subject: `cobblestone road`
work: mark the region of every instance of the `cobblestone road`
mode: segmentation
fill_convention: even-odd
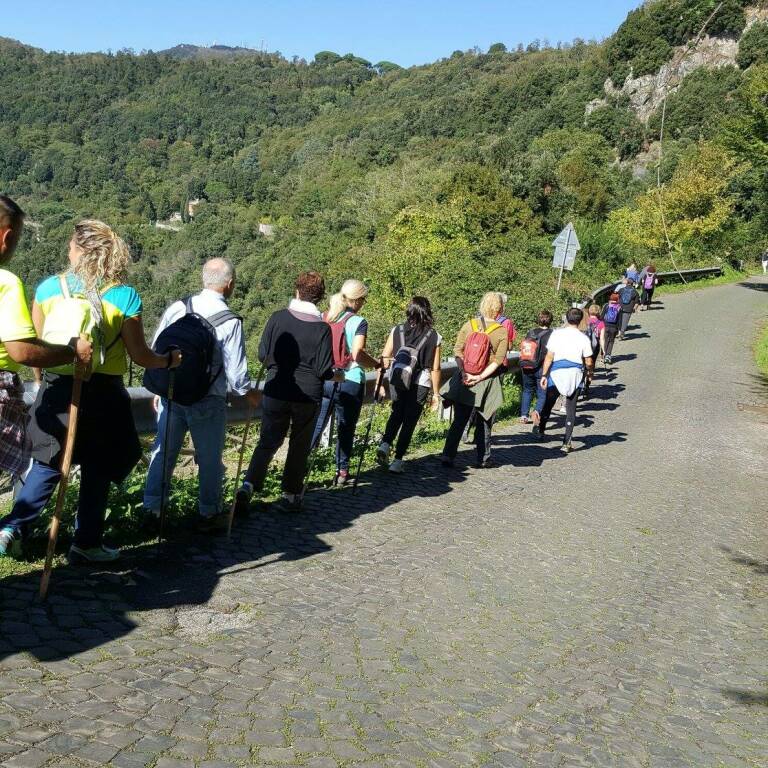
[[[118,574],[59,570],[46,607],[32,602],[38,580],[25,578],[0,582],[0,760],[7,766],[225,767],[247,764],[323,768],[362,766],[760,766],[768,765],[766,478],[766,386],[758,377],[749,350],[756,322],[766,315],[767,283],[716,288],[670,297],[619,345],[617,378],[598,381],[594,399],[583,412],[570,457],[514,427],[494,438],[499,469],[443,471],[433,459],[415,459],[402,479],[378,474],[358,497],[347,491],[314,493],[310,514],[288,518],[263,512],[240,527],[231,545],[191,543],[182,554],[145,552]]]

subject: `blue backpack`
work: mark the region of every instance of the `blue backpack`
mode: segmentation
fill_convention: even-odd
[[[617,324],[621,309],[619,304],[612,304],[610,303],[606,306],[603,319],[606,323],[613,324]]]

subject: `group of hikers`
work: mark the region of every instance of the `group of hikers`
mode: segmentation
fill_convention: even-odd
[[[81,468],[74,538],[68,554],[70,562],[111,561],[120,551],[104,542],[104,529],[110,484],[123,481],[139,461],[142,451],[124,381],[128,358],[146,370],[144,384],[156,394],[157,428],[144,493],[145,519],[158,520],[167,501],[170,478],[188,432],[194,445],[199,481],[199,527],[211,533],[232,523],[222,506],[227,400],[232,395],[245,397],[252,408],[261,407],[261,428],[256,446],[235,495],[233,514],[247,513],[254,496],[262,491],[270,463],[287,438],[279,510],[302,511],[310,457],[333,414],[336,423],[335,484],[343,487],[351,481],[354,440],[366,390],[366,369],[377,371],[376,401],[389,397],[392,406],[375,459],[395,475],[404,472],[404,460],[423,410],[451,407],[454,413],[439,460],[446,467],[452,467],[461,443],[473,429],[477,468],[491,467],[491,431],[503,397],[502,382],[517,329],[505,313],[506,295],[492,290],[479,301],[478,314],[461,326],[453,347],[457,371],[446,383],[441,381],[442,336],[436,331],[429,299],[412,296],[401,323],[392,328],[379,356],[367,349],[368,325],[363,313],[369,289],[359,279],[346,280],[321,313],[326,284],[318,272],[304,271],[296,278],[294,298],[268,319],[257,350],[263,373],[263,388],[249,377],[242,320],[226,305],[236,286],[236,272],[227,258],[212,258],[203,265],[201,292],[170,304],[161,318],[151,346],[145,342],[141,297],[126,283],[130,252],[122,239],[105,223],[87,219],[76,224],[69,245],[68,268],[38,285],[30,313],[21,281],[11,272],[0,268],[0,469],[20,479],[11,510],[0,522],[0,555],[9,554],[30,524],[41,514],[59,482],[75,381],[83,388],[72,461]],[[562,450],[570,453],[579,394],[588,390],[599,355],[610,365],[615,338],[623,338],[633,311],[649,307],[658,278],[653,264],[640,271],[632,264],[605,306],[571,307],[561,327],[553,329],[553,313],[544,310],[520,344],[519,364],[522,375],[521,423],[533,423],[533,434],[540,440],[547,434],[555,403],[562,398],[566,422]],[[0,266],[9,262],[23,230],[24,213],[14,201],[0,194]],[[39,386],[30,412],[24,404],[20,367],[31,367]]]

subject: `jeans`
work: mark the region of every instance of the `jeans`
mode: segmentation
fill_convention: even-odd
[[[453,403],[454,418],[448,432],[442,454],[445,458],[454,459],[458,451],[459,444],[467,424],[474,410],[473,406],[461,403]],[[495,416],[488,419],[483,418],[479,411],[475,411],[475,441],[478,463],[486,463],[490,458],[491,452],[490,443],[492,426]]]
[[[337,385],[334,407],[337,430],[336,457],[336,465],[339,470],[348,470],[353,449],[355,432],[363,403],[365,388],[365,384],[352,381],[344,381]],[[316,446],[319,440],[328,417],[328,413],[335,386],[333,382],[327,381],[324,385],[323,398],[312,438],[312,445]]]
[[[566,409],[566,419],[564,440],[564,444],[569,444],[571,441],[573,430],[575,424],[577,401],[581,390],[577,388],[571,396],[567,397],[563,397]],[[556,387],[552,386],[547,388],[546,397],[541,413],[539,429],[541,434],[544,434],[548,422],[553,408],[560,394]]]
[[[392,409],[384,431],[383,441],[391,446],[397,437],[394,455],[396,459],[403,459],[410,445],[415,428],[418,422],[431,389],[424,386],[417,386],[403,392],[390,388],[392,403]]]
[[[74,544],[80,548],[87,549],[101,545],[104,531],[105,513],[108,501],[110,481],[102,472],[86,464],[81,466],[81,473],[78,506],[75,528]],[[11,513],[0,521],[0,527],[11,526],[18,535],[23,525],[32,521],[38,517],[52,496],[61,477],[59,470],[49,465],[35,461],[21,484],[21,488],[15,500]]]
[[[546,391],[540,387],[541,371],[540,369],[532,373],[522,372],[522,392],[520,413],[521,417],[528,417],[530,412],[534,394],[536,397],[536,405],[535,410],[540,413],[543,406],[546,395]]]
[[[226,400],[219,396],[207,396],[197,403],[187,406],[173,403],[169,412],[167,400],[162,398],[158,416],[157,433],[153,447],[144,495],[144,507],[158,512],[162,504],[162,488],[163,458],[166,465],[166,482],[165,495],[167,500],[171,477],[186,434],[190,432],[194,446],[199,479],[199,513],[206,518],[221,512],[221,495],[224,472],[222,457],[225,442],[226,420]],[[168,442],[165,446],[166,427],[168,427]]]
[[[618,327],[614,325],[608,325],[606,324],[604,332],[604,356],[611,356],[614,344],[618,331]]]
[[[250,482],[256,490],[261,490],[271,461],[290,431],[289,446],[282,477],[282,489],[286,494],[302,495],[308,459],[312,446],[312,439],[320,405],[314,402],[295,402],[279,400],[265,395],[262,401],[262,421],[259,442],[253,454],[244,480]]]

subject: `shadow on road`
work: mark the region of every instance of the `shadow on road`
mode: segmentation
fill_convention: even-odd
[[[746,566],[752,569],[757,573],[763,575],[768,575],[768,561],[758,560],[747,555],[741,554],[722,544],[719,548],[722,552],[728,555],[730,560],[735,563]]]
[[[723,694],[741,704],[748,706],[759,706],[768,707],[768,694],[742,690],[740,689],[726,688],[720,690]]]
[[[768,292],[768,282],[745,282],[747,281],[738,283],[739,286],[750,290],[765,292]]]

